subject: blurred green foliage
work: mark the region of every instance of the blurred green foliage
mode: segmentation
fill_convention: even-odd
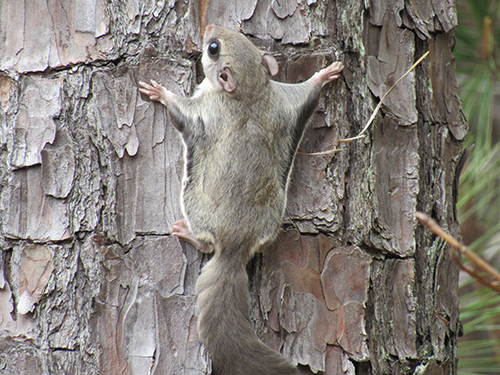
[[[499,269],[500,245],[500,0],[457,0],[459,26],[456,32],[456,45],[454,53],[456,58],[457,74],[463,110],[470,127],[470,133],[466,142],[466,147],[475,146],[463,171],[461,178],[458,207],[460,221],[465,243],[476,252],[487,259],[495,268]],[[500,374],[500,296],[495,292],[476,283],[467,276],[462,274],[460,284],[460,309],[465,335],[459,342],[459,374]]]

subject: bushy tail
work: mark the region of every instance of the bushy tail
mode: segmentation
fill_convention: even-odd
[[[258,339],[251,324],[249,315],[250,299],[248,280],[244,262],[237,253],[223,252],[217,251],[213,258],[204,267],[197,283],[198,303],[199,314],[198,329],[199,336],[212,356],[213,375],[293,375],[298,374],[297,369],[287,362],[283,356],[269,348]]]

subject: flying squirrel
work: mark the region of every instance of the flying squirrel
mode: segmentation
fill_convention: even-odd
[[[150,85],[141,81],[139,91],[166,106],[173,124],[181,134],[185,147],[185,172],[181,201],[185,219],[174,223],[172,234],[187,241],[203,252],[213,252],[213,256],[203,268],[196,285],[198,313],[198,335],[212,357],[213,375],[288,375],[299,373],[282,355],[268,348],[255,334],[250,318],[250,297],[246,264],[259,249],[275,240],[282,224],[286,203],[287,189],[295,156],[307,124],[317,106],[322,86],[338,78],[343,66],[341,62],[336,62],[314,74],[309,80],[298,84],[280,83],[269,79],[278,73],[278,65],[274,57],[257,49],[246,37],[235,31],[211,24],[205,30],[202,63],[205,77],[191,98],[180,97],[152,80]]]

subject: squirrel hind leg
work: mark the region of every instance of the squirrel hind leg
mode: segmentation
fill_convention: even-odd
[[[196,248],[200,251],[204,253],[212,253],[215,249],[214,244],[209,242],[202,241],[196,238],[193,234],[189,228],[187,221],[183,219],[183,220],[178,221],[173,224],[173,229],[172,234],[184,240]]]

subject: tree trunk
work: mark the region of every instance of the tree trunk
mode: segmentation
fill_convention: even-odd
[[[413,220],[416,209],[429,213],[455,235],[458,230],[455,208],[459,156],[467,129],[460,112],[452,50],[457,19],[454,1],[431,0],[399,1],[255,1],[228,2],[221,0],[191,2],[187,0],[110,2],[103,0],[3,0],[0,4],[0,124],[1,128],[0,171],[1,266],[0,281],[0,371],[5,374],[209,374],[210,362],[197,338],[194,284],[207,257],[170,235],[173,222],[182,218],[179,202],[183,165],[181,141],[161,105],[152,103],[138,93],[137,82],[154,79],[180,95],[189,96],[202,78],[200,66],[201,32],[208,22],[240,29],[258,45],[276,55],[280,68],[279,81],[301,82],[333,60],[341,60],[346,67],[340,80],[324,90],[319,109],[301,147],[302,153],[332,149],[338,140],[358,134],[383,94],[428,49],[431,55],[391,92],[366,138],[338,146],[342,152],[320,156],[297,155],[290,192],[285,227],[277,242],[250,262],[253,319],[260,338],[311,374],[456,374],[459,325],[457,294],[458,273],[446,248]]]

